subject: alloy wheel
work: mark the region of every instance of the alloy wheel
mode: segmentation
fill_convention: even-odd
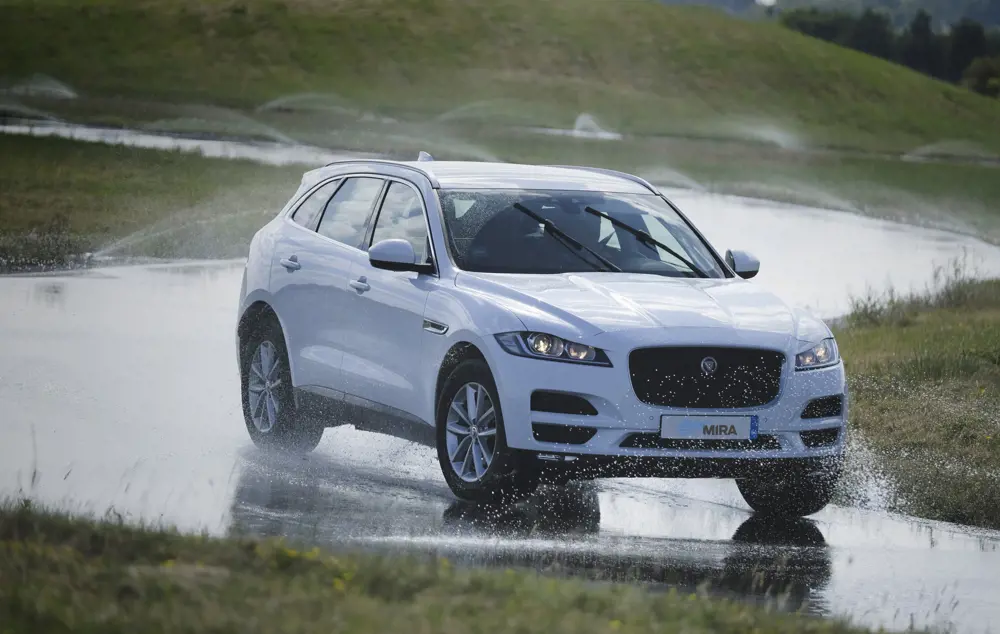
[[[470,382],[461,387],[454,396],[449,407],[446,423],[446,438],[449,461],[456,474],[463,480],[470,483],[480,481],[488,470],[494,458],[496,446],[497,421],[495,408],[488,391],[478,383]]]
[[[265,340],[258,345],[251,359],[249,380],[247,385],[249,405],[253,424],[259,432],[265,433],[271,432],[277,423],[278,417],[282,407],[278,389],[281,384],[281,362],[274,344]]]

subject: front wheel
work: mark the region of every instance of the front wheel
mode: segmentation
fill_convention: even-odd
[[[750,507],[759,514],[777,517],[802,517],[817,513],[829,504],[833,497],[839,477],[839,468],[826,472],[808,473],[789,475],[785,480],[775,481],[748,479],[737,479],[736,483],[743,498]]]
[[[502,412],[495,382],[486,363],[478,359],[470,359],[459,364],[448,377],[439,396],[436,421],[438,458],[445,479],[456,496],[463,500],[480,503],[512,502],[527,496],[536,490],[539,483],[538,470],[515,451],[507,446]]]

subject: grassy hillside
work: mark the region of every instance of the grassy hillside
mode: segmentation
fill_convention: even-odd
[[[801,136],[806,143],[904,151],[941,139],[968,139],[1000,150],[1000,104],[884,62],[798,35],[776,25],[736,20],[709,8],[666,6],[655,1],[611,2],[600,0],[127,0],[0,0],[0,76],[11,82],[42,72],[68,83],[87,96],[116,96],[182,103],[209,103],[248,109],[284,95],[307,92],[333,93],[343,106],[423,120],[476,101],[504,100],[466,110],[464,115],[569,126],[578,112],[592,112],[612,128],[639,133],[729,134],[733,117],[770,121]]]
[[[279,541],[217,540],[125,526],[119,523],[75,520],[22,505],[0,508],[0,619],[5,633],[79,632],[124,633],[199,632],[376,633],[403,632],[452,634],[482,632],[533,634],[648,633],[845,633],[865,631],[834,620],[825,620],[675,592],[654,594],[629,585],[585,585],[579,582],[547,579],[526,572],[455,570],[447,561],[410,558],[385,559],[372,556],[297,550]]]

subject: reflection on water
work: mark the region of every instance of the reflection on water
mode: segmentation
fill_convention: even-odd
[[[235,490],[229,532],[234,535],[283,536],[292,540],[342,550],[345,546],[378,552],[418,552],[447,558],[458,565],[530,569],[543,574],[576,577],[592,581],[641,583],[655,589],[677,588],[685,592],[698,591],[770,601],[784,609],[804,609],[822,614],[823,604],[812,599],[830,582],[831,563],[826,541],[815,523],[806,519],[784,521],[752,516],[741,523],[729,541],[630,538],[602,532],[599,485],[588,483],[543,488],[527,500],[511,506],[467,504],[445,494],[412,506],[405,500],[380,509],[380,501],[357,494],[356,483],[342,482],[349,472],[323,460],[264,457],[247,454]],[[388,528],[399,513],[411,513],[404,528]],[[391,476],[383,476],[381,490],[399,485]],[[360,533],[352,522],[365,514],[367,523]],[[372,510],[385,515],[372,518]]]
[[[51,308],[64,306],[66,301],[65,295],[66,289],[66,284],[59,281],[47,281],[35,285],[32,290],[32,298],[37,302]]]

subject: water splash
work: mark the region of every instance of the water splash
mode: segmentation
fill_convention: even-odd
[[[898,503],[899,495],[896,484],[881,466],[881,459],[872,449],[860,429],[849,426],[843,474],[838,484],[837,502],[844,505],[871,510],[888,510]]]
[[[78,93],[66,84],[46,75],[36,73],[27,79],[0,90],[0,94],[4,94],[20,96],[42,97],[52,99],[74,99],[78,98]]]
[[[594,138],[614,140],[620,140],[623,136],[601,126],[597,120],[593,115],[586,113],[581,113],[576,118],[573,129],[574,136],[586,138]]]
[[[654,185],[673,187],[677,187],[699,191],[708,191],[704,185],[680,171],[664,165],[659,165],[646,169],[642,170],[637,174]]]
[[[257,107],[254,111],[259,114],[274,112],[304,112],[328,114],[365,122],[375,122],[387,124],[394,124],[399,122],[395,119],[359,109],[350,101],[332,92],[308,92],[282,96],[267,102]]]
[[[30,121],[35,124],[55,123],[56,124],[64,122],[54,115],[50,113],[34,108],[22,104],[14,101],[0,100],[0,121],[8,120],[21,121]]]
[[[185,211],[176,212],[151,226],[139,230],[122,238],[118,239],[96,251],[91,255],[94,260],[106,259],[115,254],[127,252],[131,247],[184,231],[228,222],[238,218],[256,215],[252,212],[237,212],[225,214],[211,218],[190,218],[191,213],[197,213],[193,208]]]
[[[808,148],[802,136],[769,121],[753,120],[724,121],[721,125],[711,127],[723,133],[740,139],[760,142],[790,151],[802,151]]]
[[[992,152],[982,145],[974,142],[961,140],[946,140],[922,146],[902,155],[901,160],[909,162],[922,162],[942,158],[958,158],[969,159],[989,163],[1000,162],[1000,156]]]
[[[597,119],[592,115],[588,113],[581,113],[576,118],[572,129],[568,129],[537,127],[529,128],[528,131],[544,134],[562,136],[568,136],[576,138],[600,140],[621,140],[623,135],[601,126]]]
[[[250,190],[220,190],[210,197],[191,206],[170,211],[151,224],[105,245],[90,254],[91,262],[133,256],[138,254],[171,257],[244,256],[245,246],[256,230],[273,217],[281,203],[283,194],[278,194],[266,183],[250,184]],[[254,200],[256,204],[247,209],[246,200]]]
[[[768,181],[725,181],[713,183],[709,190],[715,193],[729,194],[784,202],[819,208],[863,214],[865,210],[856,203],[824,188],[794,180]]]
[[[438,115],[434,120],[440,123],[454,121],[477,120],[485,120],[493,122],[515,120],[522,120],[528,108],[525,103],[512,99],[490,99],[471,102],[454,108]]]
[[[184,106],[181,110],[186,116],[169,119],[164,119],[142,124],[141,129],[161,132],[184,133],[210,133],[263,138],[290,145],[299,143],[277,129],[236,111],[222,107],[197,105],[199,106]]]
[[[255,111],[259,113],[271,111],[316,111],[331,112],[356,117],[361,115],[360,111],[349,101],[332,92],[311,92],[286,95],[269,101],[257,107]]]
[[[352,152],[337,152],[315,146],[227,141],[213,139],[183,138],[162,134],[155,134],[132,130],[97,128],[77,125],[52,123],[47,125],[0,125],[0,134],[10,134],[71,139],[77,141],[194,153],[210,158],[239,159],[277,166],[300,165],[315,167],[335,161],[363,157],[379,157],[370,153]]]

